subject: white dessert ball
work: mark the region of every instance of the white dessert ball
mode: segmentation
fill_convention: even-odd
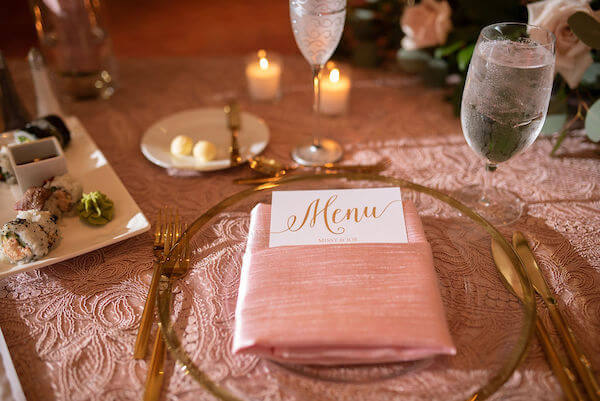
[[[184,135],[177,135],[172,141],[170,147],[170,151],[173,155],[178,156],[186,156],[192,154],[193,142],[191,138]]]
[[[212,142],[206,141],[198,141],[193,148],[193,155],[195,159],[201,162],[207,162],[212,160],[216,157],[217,150],[215,146]]]

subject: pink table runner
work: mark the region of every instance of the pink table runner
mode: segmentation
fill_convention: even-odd
[[[0,323],[28,400],[139,400],[144,382],[147,362],[130,358],[151,272],[150,234],[143,236],[46,268],[0,281]],[[140,136],[156,119],[187,108],[219,105],[235,92],[245,93],[241,58],[227,59],[186,59],[126,60],[121,63],[121,87],[110,101],[77,103],[68,107],[87,128],[146,215],[152,220],[160,206],[166,202],[179,207],[190,220],[219,200],[239,190],[230,180],[247,174],[243,168],[192,178],[174,178],[145,160],[139,150]],[[600,223],[600,161],[594,147],[576,138],[567,138],[561,157],[549,158],[550,142],[540,138],[531,149],[499,169],[497,184],[517,192],[528,205],[528,215],[503,232],[521,229],[532,238],[567,318],[595,366],[600,368]],[[344,144],[348,162],[371,162],[387,156],[394,162],[389,172],[448,191],[481,180],[482,165],[463,140],[459,125],[441,92],[414,85],[414,79],[376,72],[356,72],[355,81],[349,117],[324,121],[327,132]],[[465,339],[456,347],[464,350],[463,357],[439,370],[432,370],[425,376],[414,375],[366,387],[381,400],[406,399],[459,399],[462,392],[482,382],[489,369],[483,356],[502,351],[504,330],[518,317],[514,299],[506,296],[492,272],[486,241],[478,240],[472,230],[453,223],[451,212],[425,207],[421,212],[425,230],[434,248],[434,260],[453,338]],[[194,356],[215,379],[238,378],[256,371],[256,359],[233,359],[219,322],[230,317],[215,300],[192,296],[200,287],[214,292],[224,284],[218,281],[218,260],[238,260],[245,244],[248,214],[231,213],[223,217],[206,238],[206,245],[218,258],[187,275],[175,304],[185,344],[194,344]],[[289,148],[311,131],[309,69],[299,57],[285,61],[284,96],[278,104],[253,104],[242,98],[242,107],[264,118],[271,128],[272,137],[266,155],[287,160]],[[525,362],[494,398],[498,400],[559,400],[560,390],[535,339]],[[163,397],[168,400],[212,400],[189,376],[169,365]],[[289,383],[276,383],[269,372],[259,371],[252,382],[265,399],[281,399]],[[25,63],[11,64],[19,91],[32,106],[32,85]],[[358,400],[364,390],[353,388],[326,398],[320,385],[304,389],[314,399]],[[474,246],[482,255],[466,261],[464,250]],[[392,87],[376,87],[375,79],[385,79]],[[542,319],[547,320],[547,313],[541,308]],[[215,324],[201,326],[206,320]]]

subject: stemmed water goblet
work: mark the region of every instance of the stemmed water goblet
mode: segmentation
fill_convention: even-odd
[[[319,121],[321,86],[321,70],[332,55],[339,43],[343,31],[346,13],[346,0],[290,0],[290,18],[294,36],[297,44],[302,54],[312,67],[314,96],[313,107],[317,120],[316,129],[320,129]],[[319,132],[315,132],[311,141],[296,147],[292,151],[292,158],[299,164],[311,166],[317,166],[338,161],[342,155],[341,146],[336,141],[320,137]]]
[[[521,23],[498,23],[483,28],[479,36],[468,71],[461,106],[461,123],[464,136],[468,144],[486,163],[486,169],[483,188],[477,184],[462,189],[455,195],[458,199],[471,206],[490,222],[501,225],[516,221],[522,214],[524,207],[522,200],[510,191],[494,187],[491,182],[492,176],[499,163],[504,162],[528,148],[539,135],[546,117],[553,83],[555,56],[555,39],[552,33],[541,28]]]

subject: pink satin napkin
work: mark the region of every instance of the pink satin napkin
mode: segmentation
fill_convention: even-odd
[[[235,318],[233,352],[255,354],[271,359],[295,363],[328,365],[347,364],[363,364],[421,359],[440,354],[454,355],[456,351],[448,330],[433,264],[432,254],[415,207],[411,202],[403,202],[409,244],[364,244],[269,247],[270,205],[259,204],[252,210],[248,241],[243,260]]]

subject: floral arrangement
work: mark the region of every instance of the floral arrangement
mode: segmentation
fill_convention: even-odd
[[[553,155],[567,135],[583,127],[589,140],[596,142],[600,140],[600,58],[597,50],[600,49],[600,10],[600,0],[539,0],[531,3],[526,0],[421,0],[417,2],[409,1],[394,9],[399,16],[400,34],[391,31],[392,42],[400,44],[396,57],[399,68],[407,72],[422,74],[426,84],[437,86],[452,84],[454,88],[453,94],[449,98],[458,113],[466,72],[481,28],[492,23],[503,21],[525,22],[550,30],[556,37],[556,75],[551,103],[542,134],[556,136]],[[375,4],[390,4],[385,0],[366,2],[372,10]],[[362,3],[350,10],[352,15],[367,6]]]

